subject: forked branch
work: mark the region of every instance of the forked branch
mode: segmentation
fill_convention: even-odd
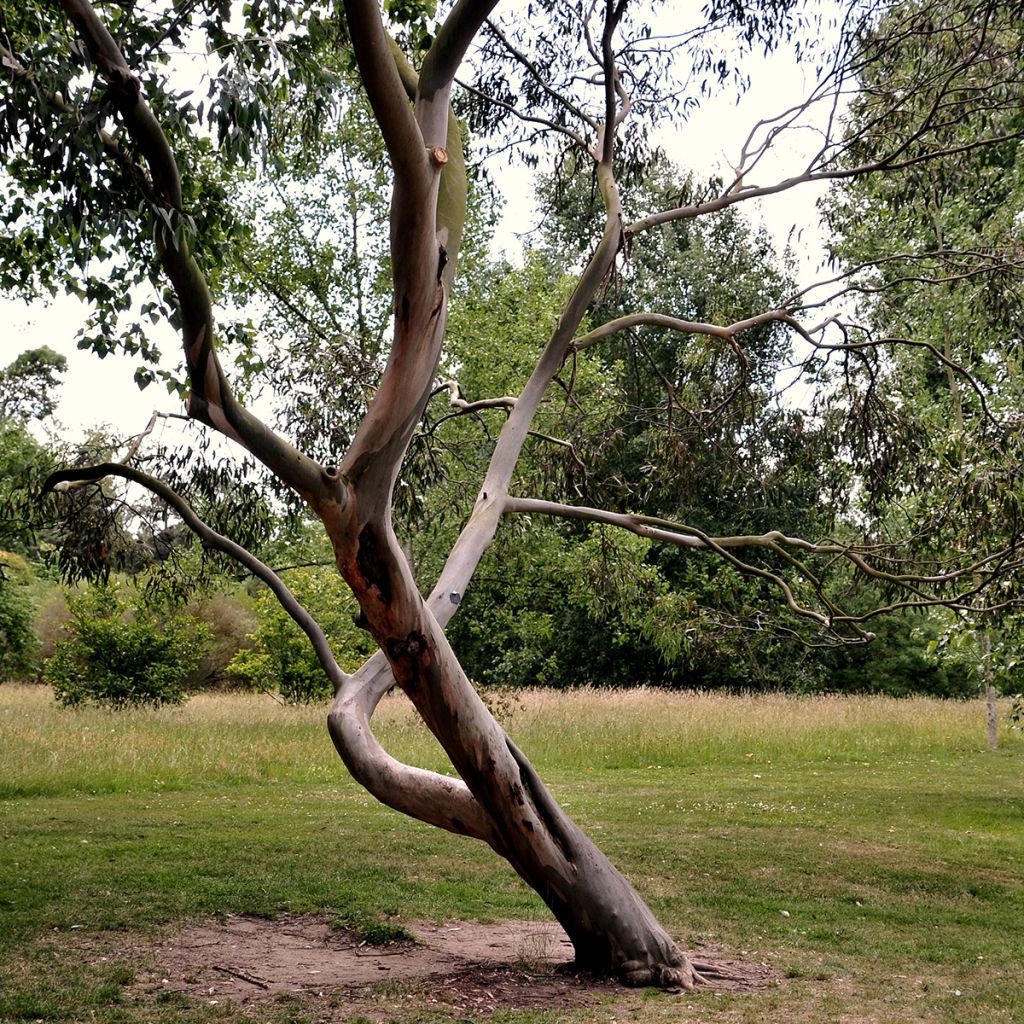
[[[712,536],[693,526],[660,518],[530,498],[508,497],[502,510],[511,514],[552,516],[614,526],[658,543],[716,553],[742,573],[766,580],[778,588],[791,612],[832,632],[840,625],[852,629],[853,637],[834,634],[845,643],[863,643],[874,639],[874,634],[861,629],[860,624],[882,613],[905,609],[943,606],[958,610],[977,611],[976,595],[990,583],[1003,578],[1008,571],[1024,568],[1024,556],[1014,544],[941,573],[919,573],[880,568],[874,561],[890,559],[894,545],[861,546],[842,544],[832,541],[815,542],[773,531],[757,535]],[[905,590],[910,597],[858,615],[843,612],[828,596],[821,580],[808,564],[792,552],[847,562],[868,578]],[[772,571],[739,558],[734,552],[746,548],[770,550],[811,585],[825,612],[804,606],[797,598],[790,581]],[[936,592],[938,588],[959,587],[955,594]],[[992,607],[1006,607],[1008,602],[1002,601]]]

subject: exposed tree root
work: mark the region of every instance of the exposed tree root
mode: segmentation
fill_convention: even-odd
[[[687,965],[653,964],[645,964],[635,960],[628,960],[621,964],[618,970],[619,979],[626,985],[632,987],[655,987],[668,991],[690,991],[703,982],[702,978]]]
[[[745,979],[742,971],[734,971],[723,965],[709,961],[684,961],[680,964],[645,964],[635,959],[622,963],[617,972],[620,982],[631,987],[656,987],[669,992],[692,991],[699,987],[712,986],[716,981],[729,982],[741,982]]]
[[[744,977],[741,972],[733,971],[719,964],[703,961],[690,961],[695,978],[699,979],[698,984],[709,984],[712,980],[739,981]]]

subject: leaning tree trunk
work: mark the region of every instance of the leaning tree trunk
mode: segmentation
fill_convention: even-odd
[[[449,96],[457,65],[496,0],[461,0],[439,32],[417,75],[387,41],[374,0],[345,0],[354,51],[396,176],[390,216],[395,319],[393,344],[381,385],[342,465],[331,471],[332,499],[315,503],[333,544],[338,567],[355,594],[366,625],[378,643],[397,682],[448,755],[465,786],[394,762],[373,741],[368,719],[381,690],[370,672],[341,686],[330,720],[332,738],[355,776],[385,802],[415,816],[488,842],[544,900],[570,936],[578,963],[600,972],[615,972],[631,983],[692,986],[695,971],[631,886],[553,800],[533,768],[489,713],[452,652],[437,616],[421,596],[391,526],[391,497],[402,459],[434,385],[442,344],[455,256],[466,208],[460,134],[450,112]],[[610,9],[604,38],[606,121],[593,150],[598,181],[607,210],[606,228],[530,379],[513,406],[492,457],[473,516],[448,561],[459,592],[470,579],[504,509],[512,473],[544,391],[571,351],[572,339],[596,293],[613,268],[622,239],[622,212],[612,172],[614,127],[619,117],[611,33],[619,16]],[[445,595],[447,574],[437,589]]]
[[[553,799],[531,764],[496,722],[465,675],[438,622],[418,592],[405,559],[390,529],[366,523],[356,530],[357,544],[338,552],[341,569],[362,603],[367,623],[391,666],[384,685],[397,682],[443,747],[466,786],[467,793],[450,780],[391,761],[375,743],[369,731],[369,714],[383,689],[370,678],[365,690],[343,687],[329,720],[332,737],[354,775],[383,801],[420,819],[486,840],[544,900],[573,942],[577,964],[600,973],[615,973],[629,983],[690,987],[697,978],[690,964],[629,883]]]

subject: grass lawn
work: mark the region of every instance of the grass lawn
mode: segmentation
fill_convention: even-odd
[[[715,944],[737,958],[768,961],[788,980],[754,995],[627,993],[583,1010],[503,1012],[487,1018],[497,1024],[600,1021],[709,1022],[1011,1022],[1024,1020],[1024,738],[1004,733],[1000,752],[985,751],[982,705],[922,700],[754,697],[596,692],[526,694],[506,723],[561,800],[598,841],[685,945]],[[0,686],[0,1019],[117,1022],[226,1021],[242,1019],[236,1006],[144,998],[130,987],[137,968],[121,959],[98,963],[74,951],[109,929],[136,934],[141,964],[147,939],[169,924],[229,913],[316,913],[369,934],[385,934],[410,919],[545,917],[541,902],[487,848],[402,818],[377,804],[348,778],[325,734],[324,709],[290,708],[256,696],[203,696],[178,709],[123,713],[59,710],[43,688]],[[378,736],[398,757],[443,771],[446,761],[396,697],[378,713]],[[301,1003],[265,1006],[256,1016],[267,1021],[346,1020]],[[471,1019],[414,1007],[384,1009],[378,1018],[406,1024]]]

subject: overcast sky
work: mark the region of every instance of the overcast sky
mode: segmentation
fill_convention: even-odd
[[[56,415],[59,433],[72,440],[93,426],[106,425],[125,435],[143,429],[153,410],[181,412],[177,397],[168,395],[158,383],[141,392],[132,379],[138,360],[112,355],[101,361],[93,353],[77,351],[74,337],[86,313],[79,301],[60,297],[47,305],[0,299],[0,366],[28,347],[46,344],[65,355],[70,365]],[[754,58],[745,63],[751,74],[751,88],[737,101],[735,94],[702,105],[681,128],[658,139],[677,163],[702,175],[719,174],[729,180],[746,136],[757,121],[776,115],[804,96],[813,84],[787,51],[764,58]],[[814,279],[821,257],[816,204],[825,187],[805,185],[762,201],[747,201],[741,207],[752,221],[766,225],[780,250],[790,241],[800,260],[800,276],[807,282]],[[496,245],[513,253],[520,244],[515,233],[533,222],[531,179],[526,172],[500,164],[491,169],[507,200]],[[798,134],[782,144],[758,170],[758,183],[778,180],[798,169],[812,140]],[[150,329],[169,369],[179,362],[177,338],[165,324]]]

